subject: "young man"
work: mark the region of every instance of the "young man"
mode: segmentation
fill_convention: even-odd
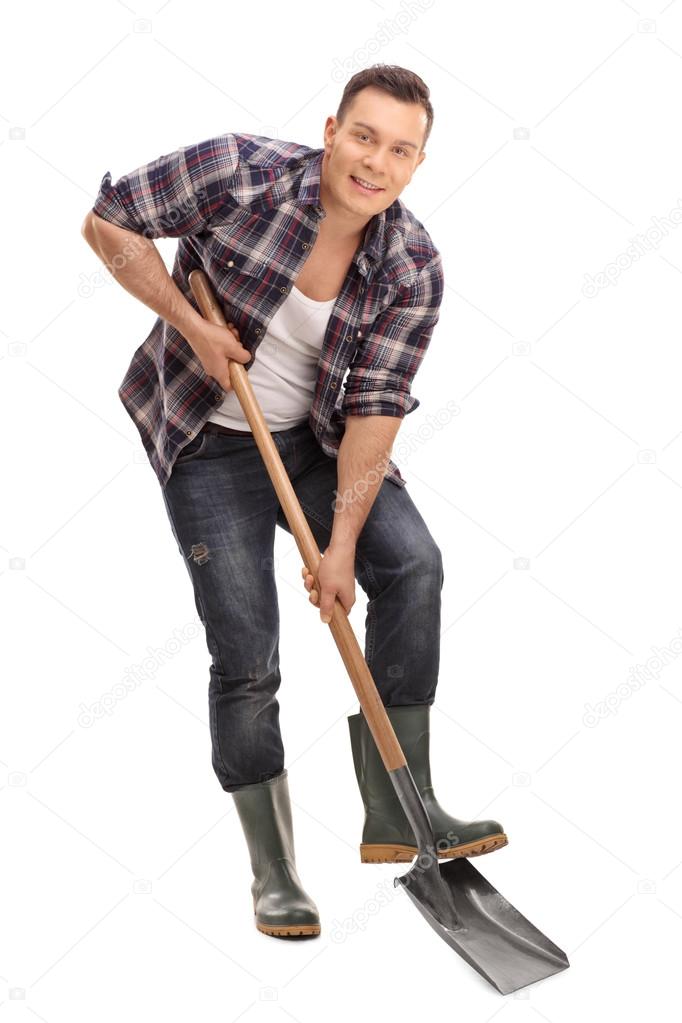
[[[279,613],[272,559],[275,527],[289,528],[228,376],[227,359],[243,362],[290,479],[322,552],[318,593],[304,565],[304,584],[327,622],[337,596],[348,612],[354,603],[356,577],[369,597],[365,656],[430,816],[440,856],[477,855],[507,844],[498,821],[460,821],[445,812],[434,797],[429,765],[429,711],[435,697],[439,663],[442,556],[389,454],[402,418],[420,404],[409,392],[439,317],[443,288],[442,261],[426,230],[398,198],[424,158],[433,117],[428,88],[418,76],[404,68],[378,65],[357,73],[346,85],[336,116],[326,118],[323,149],[235,132],[180,149],[124,176],[113,186],[108,171],[82,233],[125,288],[159,314],[151,333],[135,353],[119,391],[158,477],[169,521],[192,582],[210,653],[209,708],[213,766],[222,788],[233,794],[250,852],[256,926],[269,935],[319,935],[319,914],[296,872],[287,775],[279,723]],[[366,815],[360,853],[363,862],[409,861],[417,852],[415,840],[361,713],[349,718],[351,748]],[[198,266],[205,270],[224,308],[229,329],[209,325],[199,313],[186,278]],[[156,237],[180,238],[171,277],[153,243]]]

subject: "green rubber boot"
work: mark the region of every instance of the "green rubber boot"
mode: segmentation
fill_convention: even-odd
[[[293,832],[287,773],[286,768],[281,774],[264,782],[245,786],[232,792],[248,846],[254,878],[251,888],[253,898],[256,927],[263,933],[277,937],[315,936],[320,934],[320,920],[316,905],[303,888],[295,866]]]
[[[507,845],[508,839],[501,824],[495,820],[465,821],[452,817],[439,805],[432,786],[429,757],[430,705],[407,705],[385,708],[389,717],[432,824],[438,858],[469,857],[489,852]],[[362,712],[348,718],[352,751],[356,775],[365,810],[365,820],[360,850],[362,863],[409,862],[419,853],[416,841]]]

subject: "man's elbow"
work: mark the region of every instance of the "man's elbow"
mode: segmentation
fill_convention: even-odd
[[[92,248],[96,248],[96,234],[97,230],[96,226],[96,222],[102,219],[91,209],[87,214],[81,226],[81,233],[84,238]]]
[[[130,236],[129,231],[101,217],[91,209],[87,214],[81,226],[81,234],[99,258],[104,258],[103,253],[112,245],[121,249]]]

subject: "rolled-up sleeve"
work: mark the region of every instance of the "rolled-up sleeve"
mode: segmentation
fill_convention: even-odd
[[[439,319],[444,287],[444,279],[441,256],[438,252],[418,275],[414,283],[401,289],[394,301],[381,312],[366,339],[360,346],[350,367],[345,387],[342,409],[346,415],[380,415],[402,417],[416,409],[421,403],[411,395],[412,382],[429,345],[434,328]]]
[[[231,134],[226,134],[178,149],[122,176],[113,185],[110,171],[105,172],[92,210],[105,220],[149,238],[180,237],[195,234],[203,229],[216,211],[230,196],[239,168],[239,153],[236,138]]]

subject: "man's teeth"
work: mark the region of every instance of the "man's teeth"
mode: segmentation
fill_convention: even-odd
[[[359,183],[365,187],[369,188],[373,190],[381,190],[379,186],[372,185],[371,183],[367,182],[363,179],[353,176],[355,181]]]

